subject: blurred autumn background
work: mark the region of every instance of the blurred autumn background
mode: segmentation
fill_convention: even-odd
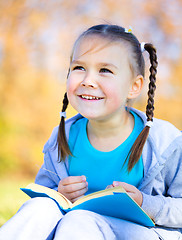
[[[107,23],[118,24],[127,28],[131,25],[134,32],[140,41],[151,42],[157,47],[159,65],[157,79],[157,88],[155,102],[155,117],[170,121],[178,128],[182,129],[182,19],[182,0],[158,0],[154,1],[142,0],[59,0],[0,0],[0,226],[10,218],[27,198],[19,189],[33,180],[43,161],[42,148],[49,137],[54,126],[59,123],[59,113],[64,92],[67,72],[72,45],[79,34],[88,27],[95,24]],[[143,94],[135,105],[145,112],[146,98],[146,86]],[[69,106],[68,117],[76,113]],[[145,52],[147,70],[149,66],[148,56]]]

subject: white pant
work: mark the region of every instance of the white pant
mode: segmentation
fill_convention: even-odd
[[[48,198],[32,198],[23,204],[19,210],[7,223],[0,228],[0,240],[37,240],[46,239],[61,217],[63,216],[61,212],[58,208],[54,201]]]
[[[0,228],[0,240],[41,240],[52,239],[49,234],[55,229],[54,239],[57,240],[118,240],[159,240],[158,234],[154,231],[158,229],[144,227],[124,220],[103,216],[89,211],[79,210],[72,211],[64,215],[59,209],[56,203],[52,200],[48,198],[35,198],[27,201],[20,209],[15,216],[10,219],[7,223]],[[180,239],[180,234],[176,231],[167,233],[167,237],[160,239],[171,240]]]

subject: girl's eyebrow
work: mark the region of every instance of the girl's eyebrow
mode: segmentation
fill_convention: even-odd
[[[75,60],[71,61],[71,64],[76,64],[83,65],[85,63],[83,62],[78,60]]]
[[[116,69],[118,69],[118,67],[111,63],[103,63],[105,62],[101,63],[103,62],[96,64],[100,67],[112,67]],[[81,61],[77,60],[73,60],[71,63],[71,64],[75,64],[84,65],[85,63]]]
[[[118,69],[118,67],[111,63],[100,63],[97,65],[104,67],[114,67],[112,68]]]

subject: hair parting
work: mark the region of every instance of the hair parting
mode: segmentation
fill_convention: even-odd
[[[59,126],[57,139],[58,151],[58,161],[65,160],[65,159],[68,155],[72,155],[70,150],[69,147],[66,137],[65,128],[65,117],[63,116],[62,115]],[[69,103],[67,96],[67,93],[65,93],[64,96],[62,110],[62,112],[65,112]],[[60,158],[61,156],[61,160]]]

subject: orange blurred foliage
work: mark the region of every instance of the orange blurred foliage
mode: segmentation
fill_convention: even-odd
[[[175,20],[174,16],[165,10],[167,7],[164,0],[150,2],[146,1],[141,4],[136,0],[115,1],[107,0],[89,2],[80,0],[76,1],[67,0],[59,1],[48,1],[2,0],[0,3],[0,138],[1,142],[0,155],[0,176],[7,174],[32,175],[36,173],[43,160],[41,152],[44,144],[55,125],[59,124],[59,114],[62,98],[65,91],[65,85],[70,53],[72,45],[75,39],[83,30],[89,26],[106,22],[119,24],[127,27],[132,24],[138,32],[134,32],[141,39],[152,40],[159,48],[159,70],[164,61],[171,68],[167,79],[165,74],[160,74],[158,79],[159,87],[157,94],[155,104],[155,116],[170,121],[179,128],[182,129],[182,113],[181,109],[182,103],[182,60],[181,47],[178,52],[179,57],[167,58],[165,54],[168,50],[166,46],[172,45],[173,38],[181,39],[182,30],[180,23]],[[137,104],[141,110],[145,110],[146,93]],[[172,3],[180,13],[181,2],[176,0]],[[167,85],[173,89],[173,93],[162,95],[163,91],[166,92]],[[67,113],[68,117],[72,116],[75,112],[70,106]],[[161,79],[165,75],[165,79]]]

